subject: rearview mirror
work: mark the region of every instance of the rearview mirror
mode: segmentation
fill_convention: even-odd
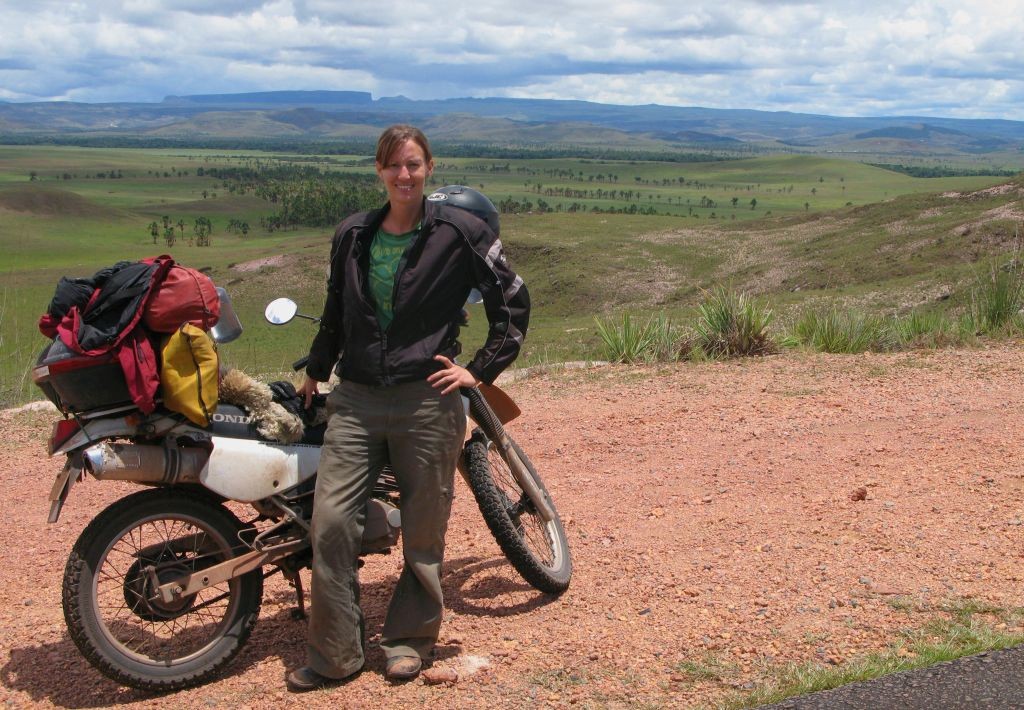
[[[279,325],[287,323],[295,317],[298,307],[296,303],[290,299],[282,297],[274,300],[269,303],[265,310],[265,318],[270,324]]]

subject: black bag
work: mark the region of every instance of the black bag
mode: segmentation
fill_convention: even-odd
[[[141,307],[152,286],[157,272],[163,270],[161,263],[121,262],[105,271],[112,272],[105,275],[100,292],[84,311],[78,335],[78,343],[84,351],[100,348],[116,339],[124,331],[134,325],[141,315]]]
[[[87,305],[95,289],[94,278],[75,278],[61,277],[56,288],[54,295],[47,309],[47,313],[57,319],[61,318],[73,307],[77,306],[80,311]]]

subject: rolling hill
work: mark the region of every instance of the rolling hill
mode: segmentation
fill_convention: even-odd
[[[431,128],[431,135],[449,142],[514,146],[600,146],[625,150],[667,151],[693,149],[744,152],[770,151],[894,155],[1024,168],[1024,122],[903,116],[881,117],[845,117],[784,112],[650,105],[628,106],[579,101],[502,98],[470,98],[418,101],[402,97],[373,98],[369,93],[349,91],[282,91],[238,94],[170,96],[158,103],[124,103],[92,104],[66,102],[0,103],[0,142],[22,142],[54,135],[68,141],[103,138],[176,140],[271,139],[294,141],[369,141],[385,126],[397,122],[415,122]]]

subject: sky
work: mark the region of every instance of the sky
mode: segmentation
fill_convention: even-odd
[[[837,0],[832,2],[662,0],[462,0],[454,2],[383,0],[0,0],[0,101],[158,102],[168,95],[284,90],[352,90],[369,92],[376,98],[401,95],[415,99],[494,97],[573,99],[625,105],[648,104],[785,111],[851,116],[911,115],[1024,120],[1024,0],[940,0],[918,1]]]

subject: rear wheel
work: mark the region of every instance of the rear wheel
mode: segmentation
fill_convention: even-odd
[[[477,429],[466,446],[465,455],[468,482],[488,526],[506,557],[523,578],[533,587],[544,592],[558,594],[568,589],[572,571],[572,563],[565,531],[552,500],[535,469],[523,451],[512,441],[512,446],[541,493],[553,515],[547,519],[523,490],[501,449]]]
[[[149,691],[168,691],[197,685],[213,677],[239,652],[255,624],[261,604],[263,577],[260,569],[220,584],[214,584],[193,595],[167,601],[156,591],[158,586],[230,559],[247,548],[239,542],[240,521],[215,501],[170,489],[156,489],[139,492],[112,504],[90,523],[74,546],[65,569],[62,594],[65,618],[71,637],[85,657],[104,674],[122,684]]]

